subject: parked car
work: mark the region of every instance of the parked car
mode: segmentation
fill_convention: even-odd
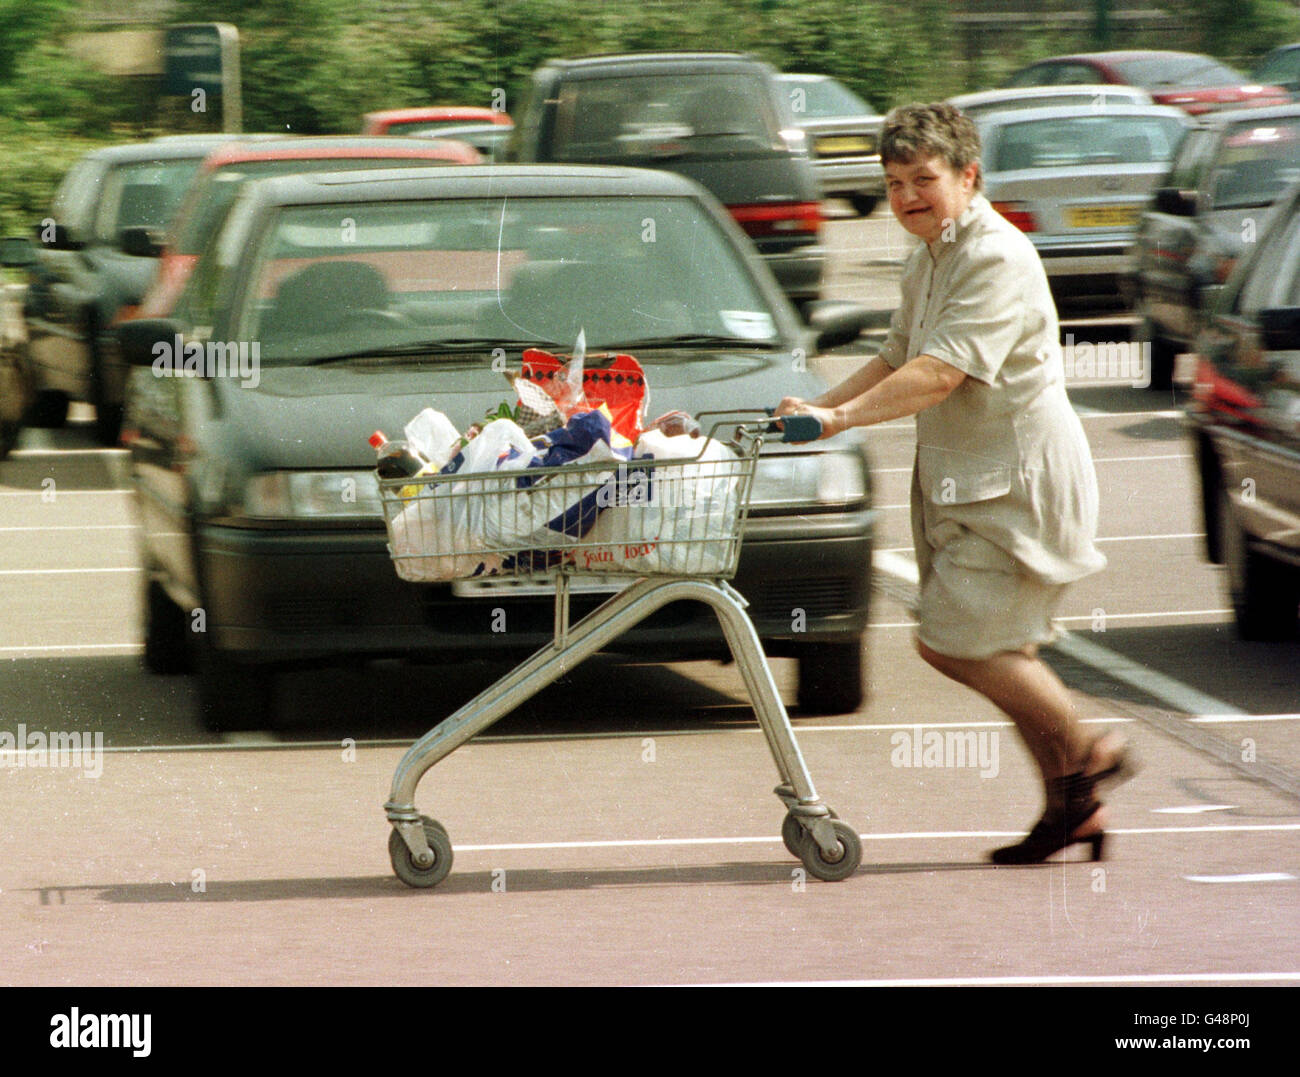
[[[364,117],[362,133],[368,135],[430,135],[441,137],[444,128],[473,124],[479,124],[505,128],[507,132],[514,126],[511,118],[506,112],[478,106],[426,106],[368,112]]]
[[[1294,638],[1300,604],[1300,186],[1293,186],[1271,211],[1260,239],[1244,257],[1228,283],[1197,342],[1198,367],[1193,398],[1187,413],[1201,484],[1201,502],[1209,560],[1225,565],[1238,631],[1247,640]]]
[[[1300,43],[1294,43],[1276,48],[1266,55],[1260,63],[1251,73],[1250,77],[1253,82],[1275,85],[1285,90],[1293,100],[1300,100]]]
[[[205,156],[217,146],[243,136],[225,135],[181,137],[92,150],[71,167],[57,190],[48,216],[34,226],[35,242],[14,236],[5,244],[4,265],[26,271],[27,285],[22,311],[21,361],[35,398],[25,420],[36,426],[62,426],[71,400],[90,402],[96,407],[96,438],[105,445],[115,444],[121,419],[123,370],[103,357],[100,337],[122,309],[138,303],[154,274],[159,239]]]
[[[813,164],[823,197],[845,198],[861,216],[868,216],[883,198],[885,192],[883,168],[880,160],[879,141],[884,118],[867,103],[837,80],[826,75],[783,73],[776,76],[787,94],[796,125],[804,132],[813,156]]]
[[[1141,87],[1149,91],[1156,103],[1176,106],[1193,115],[1227,107],[1266,107],[1288,101],[1286,91],[1277,85],[1257,85],[1240,72],[1209,56],[1183,52],[1156,50],[1129,50],[1067,55],[1042,60],[1017,71],[1007,82],[1007,87],[1107,83]]]
[[[157,273],[137,309],[121,311],[118,320],[133,316],[152,317],[168,315],[204,245],[223,222],[244,183],[254,178],[280,174],[382,167],[427,166],[433,163],[479,164],[483,157],[472,146],[460,141],[422,139],[417,141],[402,137],[320,136],[294,137],[251,143],[229,143],[212,152],[204,161],[176,213],[157,262]]]
[[[413,137],[460,141],[469,144],[487,161],[496,161],[502,159],[513,130],[513,124],[479,123],[458,123],[442,125],[428,132],[417,132]]]
[[[654,412],[772,405],[787,393],[815,394],[823,384],[796,359],[856,335],[859,310],[824,302],[804,327],[735,222],[699,185],[669,172],[591,167],[494,165],[284,176],[251,181],[201,256],[171,319],[141,319],[117,327],[121,347],[133,369],[126,434],[144,539],[145,662],[155,672],[196,667],[203,720],[214,729],[269,723],[274,670],[289,663],[357,663],[388,655],[450,661],[531,651],[551,639],[552,602],[492,587],[399,582],[387,551],[368,436],[377,428],[390,434],[431,403],[464,430],[509,392],[497,365],[517,367],[527,345],[569,352],[582,329],[589,351],[628,351],[644,365]],[[735,586],[745,595],[767,653],[798,658],[800,705],[815,711],[849,712],[859,704],[874,516],[861,441],[765,446]],[[722,638],[706,607],[690,602],[669,607],[618,642],[641,659],[678,659],[722,656]],[[169,376],[158,358],[198,346],[208,376]],[[510,632],[491,631],[497,608],[506,609]],[[207,631],[190,632],[191,610],[203,609]],[[574,614],[595,604],[589,596],[574,596]],[[339,222],[355,221],[355,232],[344,242]]]
[[[1112,105],[1149,105],[1154,103],[1151,94],[1141,88],[1111,84],[1080,84],[1076,85],[1004,88],[957,95],[946,100],[973,120],[987,112],[1054,106],[1072,106],[1102,109]]]
[[[1059,106],[983,114],[975,121],[981,137],[985,193],[997,210],[1028,234],[1043,262],[1055,295],[1084,294],[1118,296],[1129,269],[1129,250],[1141,209],[1161,176],[1191,120],[1179,110],[1160,106],[1114,105],[1101,110],[1086,106]]]
[[[533,74],[530,98],[506,154],[513,161],[625,165],[671,170],[695,179],[720,200],[750,237],[788,295],[799,304],[819,298],[826,254],[820,242],[822,218],[819,187],[808,154],[781,134],[796,126],[788,97],[770,66],[748,56],[730,53],[647,53],[550,61]]]
[[[1152,388],[1169,388],[1177,353],[1188,351],[1201,329],[1215,290],[1224,284],[1240,256],[1255,243],[1264,211],[1294,182],[1300,181],[1300,103],[1278,108],[1219,113],[1202,120],[1188,135],[1143,213],[1137,233],[1134,254],[1135,307],[1144,320],[1139,337],[1151,344]]]

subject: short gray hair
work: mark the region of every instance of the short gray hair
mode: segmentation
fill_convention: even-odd
[[[979,136],[973,121],[954,106],[943,102],[928,104],[913,104],[896,107],[888,113],[883,124],[880,148],[882,164],[898,163],[911,164],[920,156],[939,156],[955,171],[961,173],[970,163],[979,163],[981,150]],[[976,173],[975,191],[983,190],[982,168]]]

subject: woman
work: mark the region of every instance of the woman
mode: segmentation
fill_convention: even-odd
[[[1123,747],[1106,738],[1090,743],[1081,731],[1067,689],[1036,654],[1053,637],[1052,618],[1067,584],[1103,568],[1106,560],[1094,547],[1098,499],[1089,445],[1066,396],[1057,316],[1041,261],[1028,238],[995,211],[982,193],[978,135],[970,119],[948,104],[895,108],[885,120],[881,144],[890,208],[905,230],[922,240],[904,265],[901,302],[880,355],[814,401],[785,398],[776,415],[814,415],[828,438],[842,431],[915,414],[918,444],[912,484],[912,526],[920,575],[917,650],[937,670],[983,695],[1010,715],[1043,776],[1047,809],[1023,842],[993,851],[994,863],[1037,863],[1075,843],[1089,844],[1094,861],[1102,856],[1105,815],[1095,795],[1098,782],[1126,778],[1130,769]]]

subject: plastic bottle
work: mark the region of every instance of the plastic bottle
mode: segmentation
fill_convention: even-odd
[[[381,479],[393,479],[414,476],[427,465],[428,461],[412,450],[404,441],[387,439],[381,431],[375,431],[368,440],[377,452],[376,470]]]

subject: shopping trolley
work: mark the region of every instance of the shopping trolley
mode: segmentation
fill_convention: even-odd
[[[815,878],[832,881],[850,877],[862,859],[859,836],[817,796],[743,597],[728,583],[736,571],[756,466],[765,436],[777,432],[766,411],[704,412],[695,421],[711,423],[694,456],[611,460],[562,466],[378,480],[391,552],[398,575],[408,581],[542,582],[554,586],[554,639],[427,733],[407,751],[397,766],[385,812],[393,828],[388,847],[395,875],[412,887],[435,887],[452,869],[453,849],[446,828],[414,807],[416,787],[429,768],[666,604],[689,598],[713,608],[751,699],[781,780],[774,791],[787,810],[780,833],[786,847]],[[579,622],[570,624],[569,598],[576,584],[598,579],[617,586],[612,595]],[[782,441],[811,441],[821,433],[816,418],[787,416],[780,424]]]

